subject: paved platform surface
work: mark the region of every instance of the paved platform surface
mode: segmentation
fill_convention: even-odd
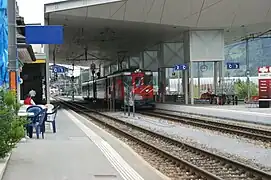
[[[109,143],[115,140],[107,134],[106,140],[102,139],[96,132],[92,131],[93,125],[86,122],[83,123],[78,115],[72,114],[66,110],[60,110],[57,119],[57,133],[55,134],[49,132],[45,134],[45,139],[27,139],[27,141],[19,144],[12,154],[5,173],[4,172],[3,180],[14,180],[18,179],[23,180],[77,180],[75,179],[84,180],[123,180],[127,179],[131,180],[154,179],[160,180],[162,176],[146,163],[146,166],[140,158],[136,158],[128,149],[121,146],[115,142],[115,151]],[[128,164],[127,159],[138,167],[136,170]],[[95,131],[98,131],[106,136],[106,133],[96,127]],[[121,153],[131,158],[125,159]]]
[[[215,117],[224,119],[228,119],[247,122],[261,124],[267,125],[271,125],[271,108],[253,108],[247,107],[244,105],[245,104],[236,106],[228,105],[221,106],[217,105],[210,106],[210,105],[205,106],[203,105],[178,105],[174,104],[156,103],[156,107],[162,109],[172,110],[186,113],[199,115]]]

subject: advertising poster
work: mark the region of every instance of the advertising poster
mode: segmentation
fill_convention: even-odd
[[[259,92],[259,99],[270,99],[271,97],[271,93],[270,89],[271,85],[270,86],[271,80],[271,66],[262,66],[264,67],[259,67],[258,70],[258,76]]]

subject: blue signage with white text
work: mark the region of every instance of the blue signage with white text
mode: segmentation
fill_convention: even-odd
[[[227,69],[240,69],[240,64],[238,63],[233,62],[235,63],[227,63]]]
[[[35,25],[31,25],[29,26],[25,26],[25,31],[26,43],[29,44],[63,44],[63,26],[55,25],[45,26]]]
[[[54,73],[64,73],[65,71],[65,67],[54,65],[56,66],[52,66],[52,69]]]
[[[185,64],[180,64],[182,65],[176,65],[174,66],[174,70],[178,71],[181,70],[179,71],[186,70],[188,69],[188,66]]]

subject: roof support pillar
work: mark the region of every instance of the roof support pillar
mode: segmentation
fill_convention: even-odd
[[[141,55],[145,56],[143,57],[144,59],[144,69],[152,70],[153,71],[157,71],[159,66],[158,65],[158,56],[159,52],[155,50],[156,51],[143,51],[145,52]]]
[[[100,77],[104,77],[105,75],[105,70],[104,63],[101,63],[99,66],[100,71],[99,69],[100,73]]]
[[[131,57],[129,55],[126,59],[126,67],[128,70],[131,66],[131,62],[130,64],[131,61]]]
[[[16,43],[17,45],[16,30],[16,0],[8,0],[7,13],[8,13],[7,17],[8,21],[8,71],[10,75],[9,78],[9,87],[11,90],[15,90],[17,95],[17,100],[20,101],[20,84],[19,84],[17,79],[18,77],[18,67],[17,54],[17,50]]]
[[[144,51],[140,53],[139,62],[139,69],[144,69],[144,54],[145,52]]]
[[[161,103],[165,102],[166,88],[166,71],[165,71],[166,69],[164,63],[164,45],[162,42],[159,47],[158,56],[158,89],[160,100]]]
[[[124,69],[122,68],[127,68],[127,64],[130,64],[128,63],[129,57],[127,54],[127,52],[118,52],[117,57],[117,71]]]
[[[184,32],[184,60],[185,64],[189,65],[189,72],[191,80],[190,81],[189,91],[187,91],[188,87],[188,83],[184,83],[185,89],[185,99],[187,104],[188,94],[189,92],[192,104],[194,104],[194,77],[197,67],[193,64],[204,63],[199,67],[198,71],[204,72],[207,68],[204,62],[214,62],[214,88],[216,92],[217,86],[217,70],[221,69],[219,74],[222,76],[223,69],[223,65],[219,69],[218,63],[219,62],[223,63],[224,59],[224,30],[203,30],[201,31],[188,31]],[[189,83],[189,76],[184,80]],[[197,85],[200,86],[200,83]],[[200,81],[200,77],[199,78]]]

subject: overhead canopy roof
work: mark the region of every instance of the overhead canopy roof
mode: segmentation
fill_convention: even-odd
[[[24,63],[28,63],[36,60],[35,55],[34,53],[31,45],[27,45],[25,41],[24,32],[24,27],[21,27],[25,25],[24,22],[24,18],[19,16],[16,18],[17,26],[18,24],[17,32],[16,37],[17,35],[17,41],[18,55],[20,60]]]
[[[271,26],[271,0],[205,0],[201,1],[197,0],[173,0],[169,1],[159,0],[110,0],[80,1],[73,0],[47,4],[45,6],[45,17],[49,19],[49,25],[61,24],[65,27],[64,32],[65,44],[57,47],[57,59],[65,60],[68,57],[74,57],[79,54],[83,53],[83,49],[87,46],[91,54],[102,59],[115,58],[118,51],[128,51],[131,55],[135,54],[160,42],[182,40],[181,33],[186,30],[191,29],[199,30],[208,29],[225,29],[225,41],[227,44],[235,41],[248,34],[268,31]],[[54,47],[51,46],[51,55]]]

